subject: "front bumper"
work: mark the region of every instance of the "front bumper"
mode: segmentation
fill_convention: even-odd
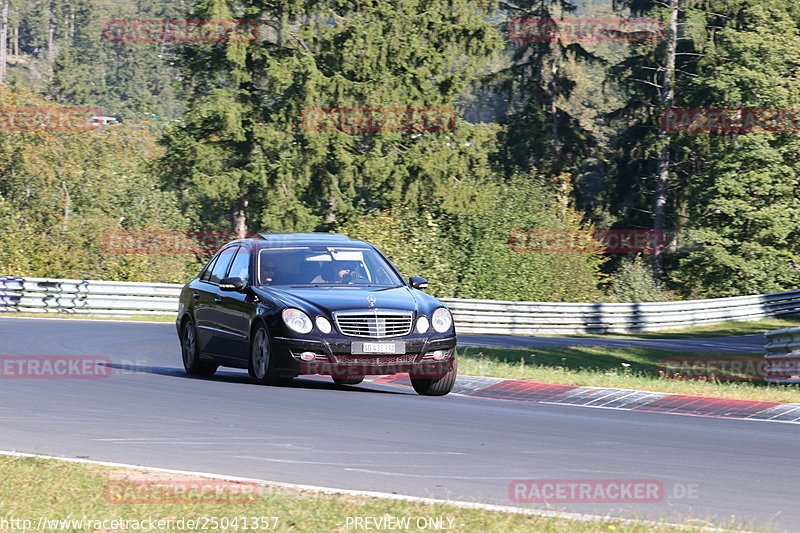
[[[394,374],[407,372],[420,377],[440,377],[449,371],[455,361],[456,336],[452,335],[441,337],[404,337],[388,339],[373,339],[342,337],[318,340],[281,337],[273,338],[273,353],[277,358],[282,371],[291,371],[294,375],[309,374],[331,375],[335,377]],[[397,340],[405,342],[405,354],[352,354],[352,342],[387,341]]]

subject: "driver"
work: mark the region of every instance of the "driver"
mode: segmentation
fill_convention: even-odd
[[[260,279],[262,284],[271,284],[275,275],[276,271],[276,267],[275,263],[273,259],[267,257],[262,260],[260,270]]]
[[[323,268],[323,273],[312,280],[312,283],[333,283],[338,284],[351,282],[357,275],[359,263],[355,262],[336,261],[325,264]]]
[[[334,270],[333,283],[345,283],[353,281],[357,276],[359,263],[350,261],[346,262],[343,261],[335,263]]]

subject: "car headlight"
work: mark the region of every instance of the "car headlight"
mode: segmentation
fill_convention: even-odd
[[[430,323],[425,315],[419,317],[416,324],[416,328],[419,333],[425,333],[428,331]]]
[[[318,329],[323,333],[327,334],[331,332],[332,328],[331,323],[325,317],[319,316],[315,319],[315,323]]]
[[[292,308],[288,308],[282,311],[282,318],[285,324],[293,331],[304,334],[308,333],[314,328],[311,319],[301,310]]]
[[[445,308],[439,308],[432,314],[432,323],[434,330],[440,333],[444,333],[450,329],[453,323],[451,312]]]

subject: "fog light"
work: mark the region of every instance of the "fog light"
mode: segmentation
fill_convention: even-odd
[[[317,327],[322,333],[327,334],[332,331],[332,327],[330,322],[326,318],[319,316],[315,319],[315,323]]]
[[[446,359],[447,355],[447,353],[441,350],[437,350],[433,352],[433,359],[439,361]]]
[[[300,359],[304,361],[311,361],[315,359],[316,357],[315,353],[311,352],[304,352],[300,354]]]

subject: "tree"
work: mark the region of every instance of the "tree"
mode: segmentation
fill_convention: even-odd
[[[535,168],[541,171],[556,174],[565,171],[575,173],[580,166],[580,158],[587,155],[593,142],[592,135],[564,105],[574,89],[576,84],[568,65],[580,62],[599,64],[603,60],[586,49],[582,42],[573,42],[556,31],[548,38],[530,37],[525,30],[532,25],[534,30],[548,26],[541,21],[552,21],[557,26],[563,16],[576,13],[577,6],[574,2],[565,0],[520,0],[501,4],[509,19],[507,23],[509,34],[512,38],[511,66],[499,73],[497,90],[508,100],[509,113],[504,119],[505,127],[501,136],[499,160],[508,174]]]
[[[637,17],[646,17],[660,21],[664,38],[632,42],[630,55],[611,69],[612,76],[621,79],[627,94],[625,107],[610,114],[620,125],[620,132],[617,142],[615,192],[611,207],[628,226],[649,227],[659,234],[666,234],[672,228],[679,225],[676,214],[680,209],[680,197],[671,196],[682,187],[675,180],[675,174],[681,171],[673,147],[671,133],[660,129],[659,118],[662,112],[673,106],[676,99],[676,89],[685,77],[692,77],[697,56],[693,39],[679,36],[679,26],[686,27],[685,10],[695,0],[669,0],[665,2],[649,0],[631,0],[618,3]],[[664,250],[657,247],[651,257],[653,280],[659,280],[665,276]]]
[[[673,278],[695,294],[721,296],[769,292],[796,288],[800,282],[799,267],[800,193],[800,146],[796,127],[790,122],[777,120],[777,131],[738,130],[684,134],[681,140],[682,148],[690,154],[696,172],[690,190],[688,234],[691,247]],[[689,86],[691,107],[734,109],[800,109],[800,62],[795,53],[800,47],[798,7],[791,2],[773,2],[768,5],[749,0],[720,13],[709,20],[717,30],[710,34],[698,66],[698,75]]]
[[[190,107],[182,122],[165,135],[167,154],[161,163],[162,174],[173,189],[179,191],[187,209],[202,205],[198,223],[217,227],[229,220],[239,232],[250,226],[273,230],[330,229],[365,210],[401,204],[412,206],[441,194],[460,181],[478,180],[489,172],[482,149],[484,131],[457,120],[453,109],[458,96],[500,42],[497,32],[483,17],[494,3],[487,0],[394,0],[381,2],[253,2],[238,18],[258,23],[259,36],[256,40],[236,39],[220,44],[188,47],[181,55]],[[376,131],[362,125],[350,126],[345,122],[356,119],[354,109],[371,120],[384,119],[389,110],[410,110],[410,122]],[[233,4],[219,0],[199,4],[193,18],[233,18]],[[437,128],[427,126],[418,110],[432,110]],[[309,119],[321,112],[324,127]]]
[[[351,220],[340,229],[348,236],[366,239],[385,252],[405,275],[423,275],[429,280],[431,292],[439,297],[477,298],[540,301],[597,301],[603,297],[596,287],[600,279],[599,269],[603,261],[599,247],[591,242],[585,247],[534,250],[524,245],[514,247],[513,235],[558,231],[568,235],[580,231],[580,215],[560,202],[553,193],[552,181],[532,173],[478,185],[472,184],[461,188],[449,198],[425,206],[422,210],[398,209],[368,214]]]
[[[121,19],[133,21],[163,18],[181,18],[185,15],[180,2],[165,3],[157,1],[119,0],[6,0],[6,5],[10,5],[8,21],[11,48],[15,60],[8,70],[8,81],[25,85],[60,103],[102,108],[104,113],[121,119],[138,118],[146,114],[175,119],[181,112],[174,89],[175,69],[168,63],[174,44],[157,42],[151,43],[113,42],[103,31],[112,20]]]
[[[0,0],[0,83],[4,82],[6,78],[8,55],[9,19],[10,0]]]
[[[668,280],[688,294],[720,296],[776,290],[796,285],[796,248],[792,243],[797,193],[794,165],[797,155],[793,133],[754,131],[675,131],[669,134],[660,127],[659,118],[669,107],[710,109],[773,108],[798,108],[797,63],[790,51],[797,47],[798,6],[780,1],[765,6],[754,0],[698,2],[672,1],[666,6],[657,2],[639,1],[628,4],[635,12],[667,21],[666,41],[653,45],[635,44],[633,55],[617,66],[615,73],[628,81],[629,92],[628,104],[619,114],[628,125],[619,137],[617,167],[617,210],[629,210],[628,223],[644,225],[651,216],[654,228],[675,227],[681,230],[679,244],[667,268]],[[653,264],[655,278],[661,273],[661,257],[658,253]]]
[[[665,63],[662,74],[659,95],[660,109],[665,110],[671,109],[674,99],[674,90],[673,86],[676,66],[677,40],[679,0],[669,0],[665,36],[666,40]],[[667,204],[670,157],[670,138],[668,133],[662,129],[659,134],[660,153],[658,157],[655,184],[655,196],[653,208],[653,230],[657,233],[663,233],[666,228]],[[653,280],[659,280],[664,277],[663,251],[662,247],[656,247],[653,251],[652,258]]]
[[[147,164],[159,155],[155,132],[149,125],[127,124],[103,128],[62,131],[54,129],[31,129],[27,131],[0,131],[0,234],[0,271],[18,275],[96,279],[180,281],[198,265],[194,254],[162,254],[150,256],[117,253],[107,246],[109,233],[120,230],[157,231],[186,229],[185,221],[178,210],[174,196],[161,191],[155,178],[147,172]],[[31,108],[51,109],[59,107],[25,90],[0,87],[0,109]]]

